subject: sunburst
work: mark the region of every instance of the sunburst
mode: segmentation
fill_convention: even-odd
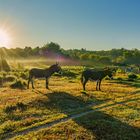
[[[10,47],[11,39],[8,33],[4,30],[0,29],[0,47]]]

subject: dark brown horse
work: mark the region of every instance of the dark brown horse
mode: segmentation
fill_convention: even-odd
[[[85,86],[88,81],[89,80],[93,81],[97,81],[96,88],[96,90],[101,90],[100,85],[101,87],[101,82],[104,77],[109,76],[111,79],[113,76],[113,71],[107,68],[108,69],[100,70],[88,69],[83,71],[82,74],[81,78],[81,82],[83,86],[83,90],[85,90]]]
[[[29,71],[28,88],[27,86],[28,89],[29,87],[30,81],[32,84],[32,88],[34,88],[34,85],[33,78],[46,78],[46,88],[49,89],[48,84],[50,83],[48,81],[49,79],[55,72],[60,73],[61,73],[62,70],[58,63],[55,64],[46,69],[42,69],[34,68]]]

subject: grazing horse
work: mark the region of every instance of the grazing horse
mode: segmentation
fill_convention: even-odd
[[[109,76],[112,80],[113,76],[113,71],[108,69],[101,70],[87,69],[88,70],[84,70],[82,73],[81,80],[81,82],[83,86],[83,90],[85,90],[85,86],[88,81],[89,80],[93,81],[97,81],[96,88],[96,90],[101,90],[100,86],[101,84],[102,79],[106,76]]]
[[[58,63],[55,64],[46,69],[40,69],[34,68],[29,71],[29,75],[28,84],[27,88],[29,89],[29,85],[31,81],[32,85],[32,89],[33,87],[34,89],[33,78],[46,78],[46,88],[49,89],[48,85],[49,81],[48,83],[49,78],[56,72],[59,73],[61,73],[62,70]]]

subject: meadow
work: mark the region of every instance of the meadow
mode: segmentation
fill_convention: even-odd
[[[28,70],[33,67],[37,67],[46,68],[46,61],[29,61],[9,62],[12,67],[12,72],[1,72],[0,77],[3,78],[1,87],[0,88],[0,139],[4,139],[23,140],[23,139],[30,140],[32,139],[37,140],[43,140],[60,139],[64,140],[71,139],[82,140],[80,139],[91,140],[138,140],[140,136],[140,75],[136,75],[139,77],[137,79],[133,80],[128,79],[128,74],[116,73],[113,80],[106,78],[103,81],[101,87],[102,91],[95,91],[95,82],[88,82],[86,89],[88,89],[84,93],[80,81],[80,77],[81,73],[85,67],[81,66],[62,66],[63,71],[63,75],[55,74],[50,78],[49,84],[50,90],[45,89],[45,80],[43,79],[35,80],[35,89],[27,89]]]

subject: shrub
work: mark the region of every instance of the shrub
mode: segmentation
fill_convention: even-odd
[[[12,82],[16,80],[18,78],[16,76],[12,75],[7,75],[4,79],[4,81],[8,82]]]
[[[128,80],[131,81],[133,81],[137,79],[139,77],[135,74],[129,74],[128,76]]]
[[[123,79],[124,78],[118,77],[117,80],[122,81]]]
[[[3,77],[4,76],[0,75],[0,86],[2,86],[3,82]]]
[[[20,79],[20,80],[15,81],[15,82],[10,85],[11,88],[24,89],[25,89],[26,84],[25,81],[24,81]]]
[[[100,57],[98,61],[102,63],[109,64],[111,63],[111,59],[107,56],[104,56]]]
[[[28,79],[28,75],[27,72],[21,72],[19,76],[21,77],[19,78],[22,78],[26,80]]]
[[[22,102],[18,102],[16,105],[18,110],[23,111],[27,109],[27,105],[23,104]]]
[[[62,74],[63,76],[70,77],[76,77],[77,74],[73,72],[68,70],[64,70]]]
[[[17,109],[17,107],[13,105],[10,105],[6,106],[6,108],[4,110],[5,113],[11,113]]]
[[[23,104],[22,102],[19,102],[15,105],[10,105],[6,106],[4,110],[3,111],[8,114],[18,110],[23,111],[27,109],[27,105]]]
[[[60,75],[67,77],[75,78],[77,75],[78,74],[74,72],[69,70],[63,70],[62,74],[56,73],[53,75],[58,76],[62,76]]]

